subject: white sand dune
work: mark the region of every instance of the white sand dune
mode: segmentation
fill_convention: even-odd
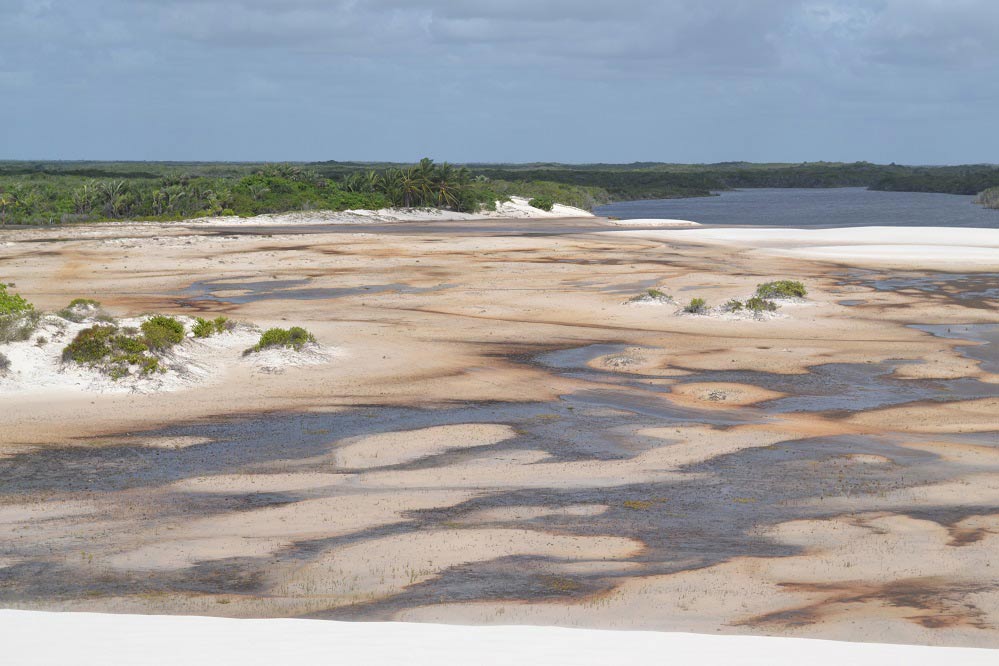
[[[649,227],[653,226],[662,227],[694,227],[701,226],[700,223],[687,220],[677,219],[662,219],[641,218],[637,219],[608,219],[609,223],[619,226],[634,226]]]
[[[407,664],[413,666],[452,664],[504,665],[514,663],[554,666],[605,666],[609,664],[738,664],[744,666],[843,666],[881,666],[885,664],[986,666],[995,664],[999,654],[993,650],[854,643],[801,639],[643,632],[624,632],[519,626],[475,627],[390,623],[358,623],[287,619],[255,620],[186,617],[33,612],[8,610],[0,612],[5,660],[20,666],[71,664],[78,666],[100,665],[187,666],[270,666],[274,664]]]
[[[745,247],[766,255],[795,257],[853,264],[911,268],[965,268],[986,269],[999,268],[999,229],[940,227],[861,227],[822,229],[732,227],[728,228],[640,231],[616,231],[603,233],[626,234],[651,240]]]

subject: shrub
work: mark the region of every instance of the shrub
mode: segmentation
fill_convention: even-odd
[[[701,298],[692,298],[688,305],[684,307],[684,312],[692,314],[702,314],[706,311],[707,307],[705,299]]]
[[[198,338],[205,338],[230,331],[234,328],[234,324],[226,317],[220,316],[212,320],[207,320],[200,317],[196,318],[196,322],[192,328],[193,335]]]
[[[745,307],[756,314],[776,311],[778,308],[777,304],[769,300],[758,297],[752,297],[746,301]]]
[[[800,281],[786,280],[778,280],[780,281],[769,282],[758,285],[756,292],[756,296],[762,299],[783,298],[804,298],[807,293],[805,286]]]
[[[146,346],[151,350],[162,351],[180,343],[184,339],[185,329],[182,323],[172,317],[157,315],[142,323],[141,328]]]
[[[529,205],[538,209],[550,212],[556,203],[551,198],[545,197],[536,197],[529,200]]]
[[[737,299],[731,299],[724,305],[724,309],[728,312],[738,312],[744,309],[744,305],[743,302]]]
[[[98,369],[114,379],[119,379],[128,375],[132,366],[137,366],[142,374],[152,374],[160,369],[158,358],[152,354],[144,336],[138,336],[138,329],[120,329],[115,325],[99,324],[80,331],[71,343],[64,348],[62,357],[65,362],[70,361]]]
[[[0,353],[0,375],[6,374],[9,370],[11,366],[11,363],[8,357],[2,353]]]
[[[304,345],[311,342],[315,342],[315,337],[305,329],[300,327],[293,327],[289,329],[274,328],[269,329],[262,334],[260,339],[256,345],[246,350],[246,353],[258,352],[267,348],[282,347],[292,348],[296,350],[301,350]]]
[[[69,321],[79,323],[92,316],[96,316],[100,314],[100,303],[95,300],[82,298],[78,298],[71,301],[67,307],[57,313],[58,316]]]
[[[0,283],[0,316],[4,316],[19,315],[30,311],[34,309],[33,305],[21,296],[7,291],[7,286]]]
[[[651,288],[646,291],[648,297],[654,299],[667,300],[671,298],[664,292],[658,289]]]

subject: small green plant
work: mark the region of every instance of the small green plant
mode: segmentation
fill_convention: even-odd
[[[529,205],[538,209],[550,212],[556,203],[550,198],[546,197],[536,197],[529,200]]]
[[[100,302],[92,299],[82,298],[76,298],[70,302],[68,307],[72,308],[77,307],[98,308],[101,306]]]
[[[756,314],[760,314],[766,312],[772,312],[777,310],[778,308],[777,304],[772,301],[755,296],[746,301],[745,308]]]
[[[785,298],[803,298],[807,295],[807,291],[804,285],[800,281],[788,280],[781,280],[764,283],[757,286],[756,296],[762,299]]]
[[[193,335],[198,338],[205,338],[230,331],[234,328],[234,324],[226,317],[220,316],[212,320],[207,320],[200,317],[196,317],[196,322],[192,328]]]
[[[646,291],[648,297],[653,299],[666,300],[670,298],[666,293],[658,289],[654,288],[651,288]]]
[[[171,317],[160,315],[155,315],[141,324],[141,329],[144,335],[144,341],[149,350],[160,351],[168,349],[181,342],[185,335],[185,329],[182,323]]]
[[[738,312],[744,309],[744,305],[743,302],[737,299],[731,299],[725,303],[724,308],[727,312]]]
[[[0,284],[0,343],[28,340],[37,326],[40,316],[32,304],[18,294],[8,292],[7,285]]]
[[[304,345],[311,342],[315,342],[315,337],[305,329],[300,327],[293,327],[289,329],[274,328],[269,329],[262,334],[260,339],[256,345],[248,349],[245,353],[249,353],[258,352],[268,348],[283,347],[292,348],[297,351],[302,349]]]
[[[684,307],[684,312],[691,314],[702,314],[706,312],[707,306],[705,299],[697,297],[696,298],[692,298],[688,305]]]

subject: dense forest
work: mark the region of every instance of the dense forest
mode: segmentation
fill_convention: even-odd
[[[475,211],[516,195],[553,201],[588,209],[609,201],[704,196],[734,188],[775,187],[866,187],[879,190],[980,194],[981,204],[996,208],[999,167],[988,165],[925,167],[847,163],[759,164],[740,162],[699,165],[649,163],[569,165],[552,163],[451,165],[426,159],[417,164],[330,162],[292,164],[238,163],[66,162],[0,162],[0,224],[31,223],[51,224],[95,220],[136,219],[181,219],[220,215],[251,215],[306,210],[376,209],[388,206],[441,208],[459,211]]]

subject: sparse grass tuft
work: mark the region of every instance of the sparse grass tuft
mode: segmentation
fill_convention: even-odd
[[[688,305],[684,307],[684,312],[691,314],[702,314],[706,312],[707,306],[705,299],[697,297],[699,298],[692,298]]]
[[[744,309],[744,303],[737,299],[731,299],[725,303],[724,307],[725,311],[730,312],[738,312]]]
[[[70,302],[68,306],[56,314],[63,319],[77,323],[82,322],[91,317],[97,317],[101,314],[101,305],[97,300],[82,298],[76,298]]]
[[[747,309],[758,315],[767,312],[772,312],[778,310],[778,305],[772,301],[756,296],[754,296],[746,301],[745,306]]]
[[[305,329],[300,327],[293,327],[289,329],[274,328],[269,329],[262,334],[260,339],[256,345],[246,350],[245,354],[257,352],[270,348],[283,347],[291,348],[297,351],[302,349],[307,343],[316,342],[315,337]]]
[[[756,292],[756,296],[762,299],[785,298],[803,298],[807,295],[807,291],[804,285],[800,281],[788,280],[779,280],[758,285]]]

